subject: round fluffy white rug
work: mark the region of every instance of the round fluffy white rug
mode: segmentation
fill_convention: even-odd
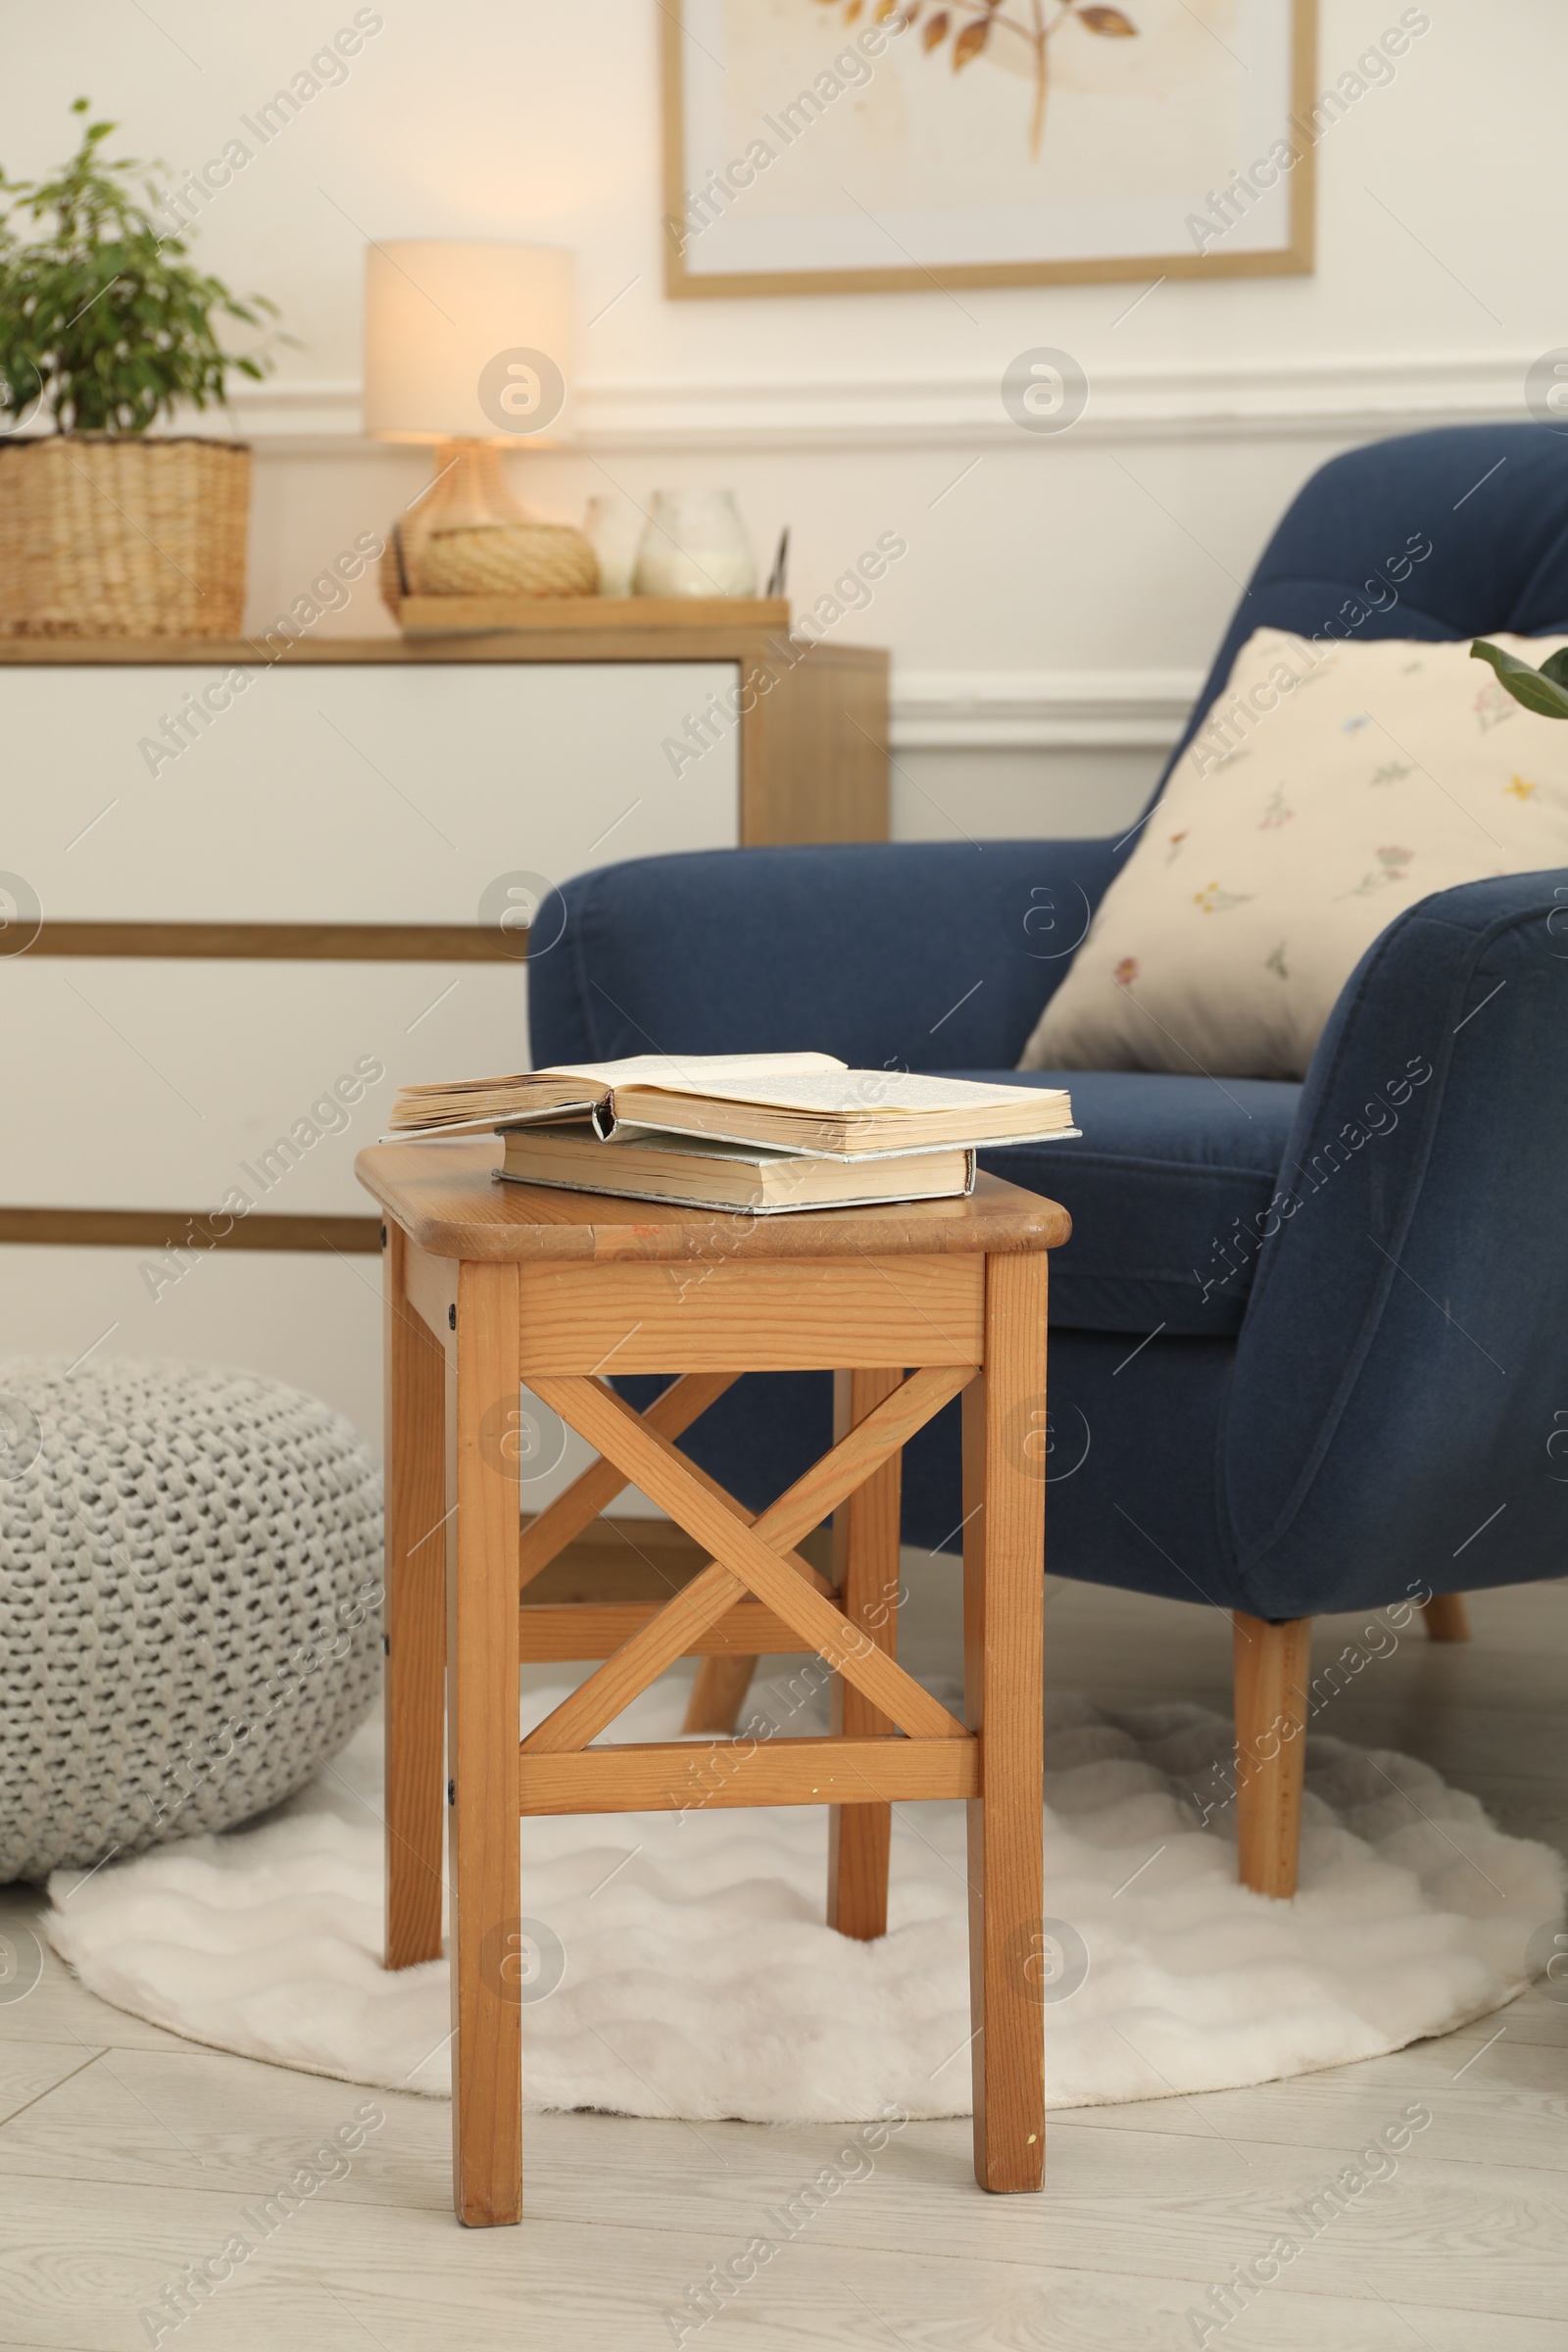
[[[1500,1834],[1476,1801],[1410,1757],[1309,1739],[1300,1894],[1276,1905],[1234,1885],[1233,1806],[1200,1817],[1228,1780],[1232,1732],[1217,1716],[1183,1704],[1113,1715],[1057,1693],[1048,1703],[1046,1878],[1054,1978],[1046,1987],[1049,2100],[1058,2108],[1244,2085],[1384,2053],[1494,2009],[1522,1989],[1529,1936],[1561,1912],[1564,1866],[1547,1848]],[[523,1898],[541,1959],[523,2006],[525,2087],[532,2106],[771,2122],[868,2120],[896,2103],[913,2117],[970,2111],[963,1806],[897,1807],[889,1935],[866,1946],[823,1926],[826,1814],[815,1808],[529,1820],[522,1826]],[[388,1976],[381,1968],[380,1730],[369,1726],[311,1787],[258,1825],[50,1882],[49,1938],[95,1993],[198,2042],[382,2087],[450,2096],[446,1962]],[[673,1737],[685,1686],[658,1684],[613,1728],[620,1740]],[[564,1694],[552,1690],[527,1696],[525,1729]]]

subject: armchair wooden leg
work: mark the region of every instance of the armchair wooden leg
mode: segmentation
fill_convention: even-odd
[[[1471,1631],[1465,1599],[1462,1593],[1434,1594],[1421,1604],[1428,1636],[1434,1642],[1463,1642],[1469,1640]]]
[[[753,1655],[711,1655],[700,1659],[682,1728],[682,1734],[710,1733],[728,1736],[733,1733],[758,1661]]]
[[[1277,1899],[1289,1899],[1297,1891],[1308,1689],[1311,1620],[1307,1618],[1273,1623],[1238,1611],[1234,1613],[1234,1660],[1239,1874],[1242,1885]]]

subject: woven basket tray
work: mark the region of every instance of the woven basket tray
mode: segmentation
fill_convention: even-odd
[[[0,443],[0,636],[233,638],[242,631],[252,454],[245,445],[203,439],[74,434]]]
[[[572,526],[532,521],[432,531],[417,557],[418,585],[423,593],[438,595],[510,594],[548,598],[594,596],[598,586],[598,563],[588,540]]]

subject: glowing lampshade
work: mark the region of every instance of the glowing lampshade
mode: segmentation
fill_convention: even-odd
[[[573,256],[565,249],[478,240],[408,239],[370,245],[366,254],[365,425],[370,435],[388,440],[560,443],[565,436],[561,421],[570,370],[573,318]]]

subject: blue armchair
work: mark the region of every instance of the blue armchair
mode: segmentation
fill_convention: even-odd
[[[1453,1589],[1562,1575],[1568,1519],[1568,1247],[1555,1209],[1568,1143],[1568,869],[1479,882],[1427,898],[1389,926],[1348,980],[1303,1084],[1130,1073],[1033,1073],[1033,1083],[1070,1085],[1084,1141],[991,1153],[994,1172],[1065,1203],[1074,1236],[1053,1258],[1049,1548],[1054,1573],[1228,1609],[1236,1621],[1241,1875],[1269,1893],[1293,1892],[1313,1614],[1428,1601],[1431,1632],[1463,1631]],[[829,1050],[854,1064],[1007,1075],[1128,846],[1108,839],[781,849],[650,858],[568,883],[564,935],[531,971],[531,1043],[536,1062],[651,1051]],[[1359,449],[1310,478],[1263,551],[1192,717],[1196,729],[1253,627],[1356,637],[1568,632],[1568,438],[1544,425],[1442,429]],[[824,1373],[744,1380],[688,1434],[688,1451],[759,1508],[831,1443],[831,1383]],[[904,1537],[937,1549],[955,1544],[961,1515],[956,1407],[909,1447],[904,1467]],[[1380,567],[1419,534],[1433,549],[1392,603]]]

